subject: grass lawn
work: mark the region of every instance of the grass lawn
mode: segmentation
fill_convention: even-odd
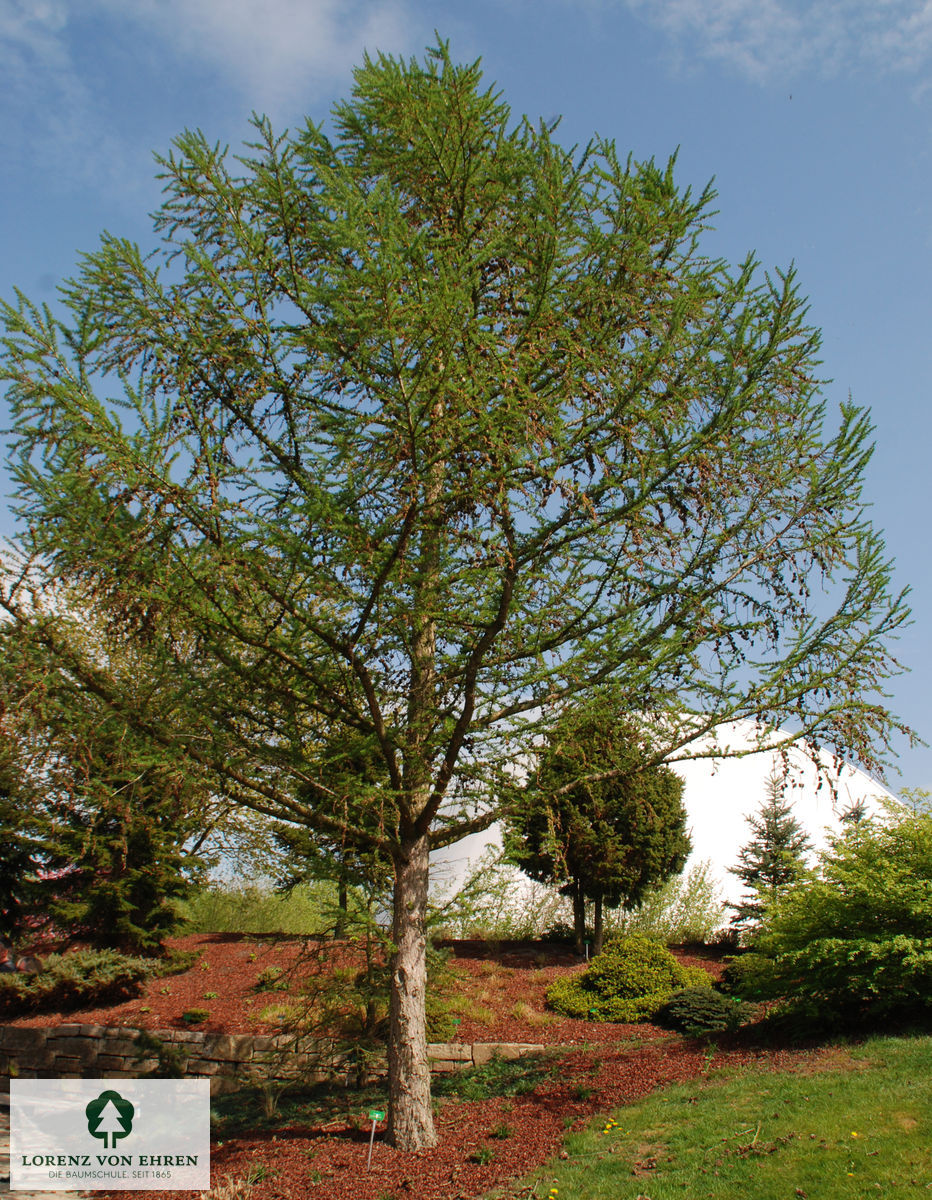
[[[703,1083],[665,1089],[566,1138],[564,1159],[553,1160],[519,1186],[495,1193],[499,1196],[554,1196],[556,1200],[704,1200],[795,1200],[846,1200],[853,1197],[932,1195],[932,1037],[877,1038],[858,1045],[840,1046],[826,1069],[811,1073],[712,1072]]]

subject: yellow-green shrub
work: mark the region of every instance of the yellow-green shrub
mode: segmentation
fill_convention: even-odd
[[[674,991],[708,982],[708,977],[702,969],[683,967],[662,944],[643,936],[633,935],[610,942],[583,973],[558,980],[547,990],[547,1002],[550,1007],[568,1016],[598,1021],[635,1022],[651,1018]]]

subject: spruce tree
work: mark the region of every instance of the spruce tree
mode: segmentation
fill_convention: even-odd
[[[158,953],[164,936],[177,925],[176,906],[200,872],[198,847],[213,819],[212,799],[206,772],[169,752],[75,680],[48,651],[47,638],[55,636],[93,656],[102,679],[119,680],[130,689],[140,714],[167,715],[177,701],[170,676],[161,675],[141,644],[132,645],[96,624],[74,593],[66,601],[72,610],[68,618],[34,610],[32,620],[0,628],[0,823],[6,834],[0,842],[0,912],[9,936],[28,925],[49,924],[62,936],[133,953]]]
[[[729,871],[743,881],[749,892],[748,897],[735,906],[732,927],[752,933],[758,929],[765,915],[779,897],[806,874],[806,855],[813,845],[794,814],[792,805],[785,795],[784,781],[775,769],[765,783],[765,798],[756,814],[747,818],[753,837],[739,850],[738,864]]]
[[[57,927],[72,937],[133,954],[158,954],[164,938],[178,925],[177,905],[188,893],[198,873],[196,859],[185,854],[184,843],[195,831],[188,800],[189,779],[184,771],[147,757],[145,749],[130,741],[103,740],[98,745],[83,746],[85,756],[70,765],[74,786],[70,796],[60,802],[50,847],[50,863],[60,871],[47,900],[47,908]]]

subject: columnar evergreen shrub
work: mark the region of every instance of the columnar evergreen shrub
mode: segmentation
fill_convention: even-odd
[[[594,950],[597,955],[604,945],[603,908],[635,907],[652,887],[680,872],[691,848],[682,796],[684,783],[670,768],[651,762],[655,749],[644,731],[617,718],[622,701],[610,688],[584,708],[565,713],[542,748],[534,771],[509,813],[504,832],[506,855],[534,880],[559,884],[563,893],[572,897],[576,951],[581,954],[586,933],[586,900],[594,901]]]

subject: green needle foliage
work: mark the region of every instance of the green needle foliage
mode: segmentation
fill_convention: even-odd
[[[790,998],[793,1011],[808,1015],[810,1024],[825,1027],[876,1027],[877,1020],[928,1020],[932,1005],[932,812],[903,806],[891,809],[884,822],[863,822],[835,841],[820,861],[818,874],[789,891],[775,906],[760,935],[758,948],[772,968],[771,989]]]
[[[784,894],[804,877],[807,869],[806,854],[813,846],[793,812],[793,806],[784,794],[784,783],[775,771],[766,782],[765,798],[757,813],[747,818],[753,836],[739,851],[738,864],[730,871],[744,883],[750,894],[734,907],[732,926],[751,934],[757,930],[768,909]]]
[[[115,646],[74,615],[69,619],[34,613],[32,619],[0,628],[0,712],[5,714],[0,752],[0,816],[10,808],[9,834],[0,850],[0,902],[9,936],[50,923],[56,936],[135,954],[159,954],[163,938],[178,924],[177,905],[201,870],[197,847],[215,818],[203,768],[167,752],[164,745],[133,727],[64,669],[42,640],[49,629],[64,643],[93,657],[100,671],[127,687],[127,699],[148,713],[164,712],[175,698],[145,655]]]
[[[728,718],[793,723],[796,732],[873,766],[895,722],[863,689],[895,671],[888,640],[908,614],[859,497],[871,443],[868,417],[848,404],[830,429],[818,391],[818,342],[792,271],[761,276],[752,257],[733,270],[701,250],[713,194],[679,188],[672,164],[628,161],[605,139],[568,151],[548,126],[515,120],[498,92],[483,87],[479,65],[456,65],[441,42],[420,62],[377,57],[358,68],[352,98],[333,109],[332,135],[313,122],[282,136],[260,117],[241,159],[197,133],[184,133],[160,163],[164,195],[148,251],[109,233],[82,261],[54,313],[21,297],[1,310],[7,330],[0,364],[15,422],[13,461],[25,553],[35,568],[81,584],[130,636],[147,629],[181,682],[173,711],[141,715],[93,660],[49,637],[70,672],[125,719],[217,775],[234,803],[390,857],[395,881],[389,1139],[410,1150],[433,1143],[423,1001],[429,850],[488,826],[513,785],[513,766],[569,702],[612,679],[632,712],[662,715],[667,754]],[[381,759],[386,785],[327,793],[327,739],[343,730]],[[23,597],[6,594],[6,611],[20,620]]]
[[[16,943],[37,919],[41,910],[43,890],[40,876],[48,864],[47,832],[48,819],[39,790],[29,773],[29,755],[14,733],[12,717],[7,706],[0,699],[0,829],[4,830],[0,843],[0,941]]]
[[[508,817],[505,836],[507,856],[536,881],[560,883],[573,900],[576,952],[582,954],[585,935],[585,899],[595,901],[594,954],[600,953],[604,941],[602,906],[635,908],[653,886],[660,885],[682,869],[692,845],[685,828],[687,816],[682,799],[684,783],[671,769],[653,763],[651,747],[634,726],[617,720],[617,707],[604,704],[587,714],[572,711],[566,715],[539,756],[537,768]]]

